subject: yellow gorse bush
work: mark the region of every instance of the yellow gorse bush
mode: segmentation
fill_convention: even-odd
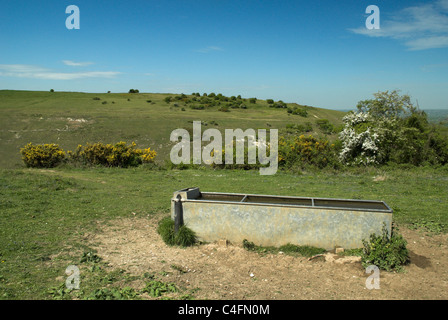
[[[314,165],[320,167],[324,167],[329,163],[329,159],[335,156],[335,144],[329,144],[328,140],[319,139],[310,135],[307,136],[303,135],[291,137],[286,138],[282,135],[279,139],[279,164],[288,166],[295,165]]]
[[[157,154],[157,152],[153,150],[150,149],[152,148],[149,148],[145,149],[138,149],[136,150],[141,150],[141,156],[143,163],[150,163],[154,162],[155,158]]]
[[[49,168],[54,167],[59,164],[64,160],[66,155],[64,151],[56,144],[43,144],[35,145],[30,142],[24,147],[20,149],[22,159],[27,167]]]
[[[122,167],[137,166],[143,163],[153,163],[157,154],[152,148],[140,149],[136,148],[135,141],[129,145],[125,142],[121,141],[115,144],[110,144],[96,143],[92,144],[88,143],[84,146],[78,145],[75,151],[67,151],[68,160],[75,163],[81,163],[91,165],[99,165],[111,167]],[[24,163],[28,167],[34,167],[49,168],[57,165],[66,159],[66,154],[57,144],[49,144],[35,145],[29,142],[26,146],[20,149]]]
[[[137,149],[134,141],[128,146],[126,142],[120,141],[114,145],[110,144],[96,143],[92,144],[88,143],[84,146],[78,145],[77,149],[73,152],[69,152],[70,158],[74,160],[93,165],[101,165],[111,167],[121,167],[136,166],[142,163],[148,163],[153,162],[157,154],[155,151],[150,148],[144,149]]]

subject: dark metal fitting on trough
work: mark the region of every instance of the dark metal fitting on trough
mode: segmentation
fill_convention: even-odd
[[[183,224],[183,218],[182,201],[182,197],[179,193],[176,198],[173,200],[175,201],[174,206],[174,212],[175,232],[177,235],[177,233],[179,229]]]

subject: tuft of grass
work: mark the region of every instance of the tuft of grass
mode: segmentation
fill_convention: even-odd
[[[194,245],[197,241],[197,237],[194,231],[190,229],[184,225],[180,227],[177,233],[175,233],[174,226],[174,221],[169,217],[167,217],[162,219],[159,223],[157,231],[161,236],[163,240],[167,245],[171,246],[175,246],[186,247]]]
[[[410,228],[415,230],[418,229],[422,229],[429,233],[430,234],[440,234],[447,230],[447,226],[439,221],[437,221],[434,219],[426,219],[422,218],[410,224]]]
[[[305,257],[311,257],[318,254],[322,254],[326,252],[326,250],[322,248],[319,248],[311,246],[303,245],[305,246],[301,246],[290,244],[286,244],[288,245],[280,246],[279,250],[287,254],[292,254],[297,253]]]
[[[339,256],[361,256],[362,254],[363,249],[361,248],[356,248],[354,249],[346,249],[342,252],[338,253]]]
[[[319,254],[325,253],[327,251],[324,249],[306,245],[302,246],[291,244],[289,243],[285,245],[278,247],[270,247],[258,246],[244,238],[243,242],[243,246],[247,251],[253,251],[257,252],[261,254],[272,253],[276,254],[281,252],[285,254],[294,256],[298,255],[306,257],[310,257]]]
[[[79,262],[82,263],[90,263],[88,262],[98,263],[102,260],[101,257],[100,257],[93,252],[91,251],[87,252],[84,252]]]
[[[161,297],[163,294],[172,292],[173,293],[179,292],[176,286],[172,283],[167,283],[156,280],[151,280],[151,281],[147,283],[145,287],[142,291],[147,293],[152,297]]]
[[[102,288],[94,290],[90,295],[86,297],[86,300],[126,300],[135,299],[138,297],[139,293],[135,290],[133,288],[127,287],[122,288],[124,289],[116,288]]]

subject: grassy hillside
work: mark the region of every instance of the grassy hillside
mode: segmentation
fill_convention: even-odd
[[[138,147],[150,147],[158,151],[158,160],[163,161],[169,153],[171,146],[169,139],[171,131],[178,128],[192,128],[192,121],[202,120],[205,128],[213,127],[222,131],[227,128],[255,129],[264,128],[285,129],[287,124],[303,124],[309,121],[313,126],[313,131],[306,134],[323,135],[315,122],[319,119],[327,119],[335,125],[339,125],[344,112],[304,106],[300,107],[307,111],[307,117],[291,114],[284,108],[271,108],[265,100],[257,100],[255,104],[246,99],[242,100],[247,109],[231,109],[227,112],[218,111],[218,106],[210,107],[200,110],[194,110],[182,100],[168,103],[163,100],[167,97],[174,97],[178,94],[132,93],[110,93],[44,92],[2,90],[0,94],[0,167],[7,168],[22,167],[19,151],[21,147],[30,142],[37,144],[44,143],[56,143],[66,150],[73,150],[77,145],[92,142],[114,143],[122,140],[128,142],[135,141]],[[288,107],[294,107],[299,105],[288,102]],[[188,94],[188,98],[194,97]]]
[[[97,239],[92,235],[103,234],[105,225],[113,228],[112,244],[124,240],[128,249],[139,251],[136,245],[148,236],[159,237],[146,228],[153,219],[169,215],[172,192],[187,187],[198,186],[205,191],[355,199],[384,200],[394,210],[393,219],[398,225],[426,232],[408,239],[411,246],[448,230],[448,216],[446,212],[446,190],[448,186],[448,166],[438,167],[386,166],[382,168],[348,168],[339,171],[303,172],[296,174],[284,171],[268,176],[261,176],[257,170],[216,170],[204,167],[188,170],[173,170],[143,166],[132,168],[83,168],[64,166],[52,169],[25,169],[18,150],[27,143],[57,143],[66,150],[73,150],[79,144],[90,142],[102,142],[135,141],[139,147],[153,147],[158,153],[162,162],[171,149],[169,139],[171,131],[177,128],[191,128],[193,120],[201,120],[207,128],[213,127],[222,130],[226,128],[275,128],[285,131],[293,124],[311,123],[313,130],[305,134],[324,135],[315,122],[319,119],[327,119],[336,126],[341,124],[342,112],[288,104],[307,111],[307,117],[291,114],[284,108],[270,108],[267,101],[243,102],[247,109],[232,108],[227,112],[218,111],[218,105],[194,111],[184,99],[167,103],[165,99],[176,94],[105,94],[46,92],[0,91],[0,279],[0,299],[105,299],[113,288],[124,299],[140,299],[135,290],[141,292],[150,284],[175,281],[179,290],[173,298],[179,299],[196,298],[209,300],[208,283],[220,276],[215,269],[211,275],[203,268],[193,275],[206,275],[206,284],[186,286],[184,280],[190,273],[180,273],[178,277],[165,277],[178,269],[183,260],[169,260],[159,256],[156,261],[151,260],[151,269],[142,263],[146,271],[132,273],[109,264],[111,257],[97,252]],[[428,260],[438,267],[437,255],[427,250],[443,249],[444,240],[437,245],[432,244],[413,254],[411,261],[415,264],[406,269],[410,279],[420,279],[417,264]],[[133,243],[119,227],[121,221],[133,221],[144,224],[145,236]],[[70,293],[65,289],[66,269],[70,265],[79,266],[81,274],[81,289]],[[259,291],[251,278],[245,287],[238,283],[249,294]],[[216,285],[212,290],[224,298],[230,289]],[[366,293],[362,276],[362,286],[350,288],[352,294]],[[328,273],[314,270],[303,275],[317,274],[320,282]],[[293,274],[283,280],[299,288],[294,282],[298,277]],[[232,278],[241,272],[226,266],[226,271]],[[404,273],[396,275],[398,283],[402,284]],[[160,273],[154,266],[154,262],[164,266]],[[446,292],[442,285],[436,289],[438,294]],[[279,291],[279,299],[291,297]],[[444,272],[431,268],[438,277]],[[259,270],[259,262],[253,261],[254,269]],[[328,297],[326,288],[319,297]],[[331,287],[340,288],[336,282],[331,282]],[[154,247],[160,251],[168,247]],[[176,253],[176,259],[184,255]],[[354,278],[351,272],[346,278]],[[386,288],[380,292],[392,292]]]

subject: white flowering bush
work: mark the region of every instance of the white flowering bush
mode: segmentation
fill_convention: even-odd
[[[346,126],[354,127],[356,125],[360,123],[366,123],[370,120],[370,116],[368,112],[365,112],[361,111],[359,112],[351,112],[344,116],[342,120]]]
[[[400,95],[398,91],[374,93],[374,99],[360,101],[357,106],[358,112],[351,112],[343,118],[345,126],[340,135],[342,146],[339,156],[340,161],[347,165],[362,165],[391,163],[420,165],[425,164],[438,164],[443,165],[448,163],[448,142],[440,133],[436,126],[428,122],[426,114],[413,105],[408,95]]]
[[[368,113],[364,112],[359,112],[355,113],[351,112],[343,118],[345,126],[342,132],[340,132],[339,136],[342,142],[342,147],[339,158],[342,163],[346,165],[365,165],[378,164],[379,162],[380,154],[378,145],[380,142],[378,133],[376,133],[369,123],[370,117]]]
[[[408,95],[399,95],[398,91],[374,93],[374,99],[360,101],[357,106],[358,112],[352,112],[343,117],[344,129],[339,135],[342,145],[338,158],[344,165],[365,165],[390,163],[419,165],[426,164],[444,165],[448,163],[448,142],[439,131],[438,127],[428,122],[426,114],[413,105]]]

